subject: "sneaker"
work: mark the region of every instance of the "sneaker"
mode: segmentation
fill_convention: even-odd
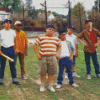
[[[20,85],[22,84],[17,81],[16,81],[12,83],[16,85]]]
[[[95,75],[99,78],[100,78],[100,74]]]
[[[65,78],[68,78],[68,73],[65,73]]]
[[[22,79],[26,80],[27,78],[28,77],[22,76]]]
[[[91,80],[89,79],[91,79],[91,75],[89,75],[91,74],[87,75],[87,79]]]
[[[80,78],[80,76],[75,72],[73,72],[73,77]]]
[[[71,85],[74,87],[78,87],[80,86],[74,83]]]
[[[44,92],[45,90],[45,89],[44,85],[41,85],[40,88],[40,92]]]
[[[52,85],[49,85],[48,89],[52,92],[55,92],[55,90]]]
[[[56,88],[59,89],[63,86],[61,84],[57,84]]]

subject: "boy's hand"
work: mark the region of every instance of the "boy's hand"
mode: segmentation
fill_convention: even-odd
[[[82,44],[87,47],[90,46],[85,42]]]
[[[16,56],[18,54],[18,50],[16,48],[15,53]]]
[[[58,53],[56,53],[56,58],[59,60],[61,60],[61,56],[60,58]]]
[[[25,55],[26,57],[28,54],[26,50]]]
[[[37,54],[38,59],[42,59],[41,55],[39,54]]]
[[[2,53],[0,49],[0,51],[0,56]]]
[[[73,59],[73,57],[70,57],[69,60],[72,61]]]
[[[99,43],[95,43],[94,46],[96,49],[98,47]]]

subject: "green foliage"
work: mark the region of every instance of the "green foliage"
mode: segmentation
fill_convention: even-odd
[[[81,14],[84,14],[85,12],[83,5],[79,2],[74,6],[74,8],[72,10],[72,15],[79,16],[79,12],[81,11]]]
[[[12,0],[0,0],[0,7],[6,7],[7,8],[11,6],[12,2]]]

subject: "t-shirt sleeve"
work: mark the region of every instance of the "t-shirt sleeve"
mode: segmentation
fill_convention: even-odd
[[[77,37],[75,37],[75,41],[74,42],[76,46],[78,43]]]
[[[84,31],[83,31],[76,37],[82,39],[84,36]]]
[[[13,35],[14,39],[16,36],[16,32],[14,30]]]
[[[69,43],[72,51],[76,49],[75,48],[70,41]]]
[[[40,37],[38,37],[35,41],[36,44],[39,45],[40,45]]]

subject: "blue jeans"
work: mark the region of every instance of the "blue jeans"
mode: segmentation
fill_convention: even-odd
[[[62,86],[63,77],[64,67],[66,67],[68,75],[69,80],[69,84],[72,85],[74,82],[74,80],[72,76],[72,71],[71,64],[72,64],[70,60],[69,62],[69,57],[65,57],[60,60],[59,61],[59,71],[57,81],[58,79],[58,84],[61,84]]]
[[[75,55],[73,56],[72,67],[75,67],[76,63],[76,56]]]
[[[90,61],[90,56],[92,56],[92,59],[95,70],[96,75],[97,77],[99,73],[100,75],[99,69],[99,65],[97,59],[97,53],[95,51],[94,53],[84,52],[85,57],[85,61],[87,70],[87,74],[91,74],[91,70]]]
[[[15,57],[14,48],[12,47],[7,48],[1,47],[1,49],[2,53],[8,56],[13,59],[14,59],[14,62],[9,61],[10,68],[12,79],[12,81],[17,81],[16,74],[15,61]],[[6,58],[2,56],[1,57],[1,61],[0,74],[0,82],[3,83],[4,73],[6,62]]]

